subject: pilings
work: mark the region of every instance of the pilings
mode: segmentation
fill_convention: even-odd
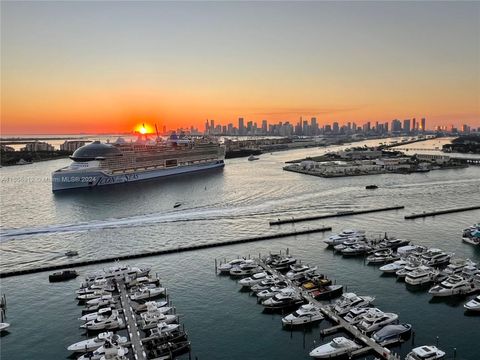
[[[459,208],[442,210],[427,212],[419,213],[417,214],[405,215],[404,219],[413,219],[426,217],[431,216],[446,214],[452,213],[459,212],[474,210],[480,209],[480,205],[477,205],[473,206]]]
[[[310,234],[322,232],[331,231],[332,227],[320,227],[322,228],[317,228],[298,231],[294,231],[267,235],[249,238],[233,240],[221,242],[194,245],[167,249],[127,255],[77,262],[29,269],[6,272],[0,273],[0,278],[22,275],[55,270],[85,266],[116,261],[120,261],[169,254],[196,250],[230,245],[282,238],[293,236]]]
[[[283,219],[279,219],[275,221],[270,221],[269,224],[272,225],[279,225],[289,223],[294,223],[299,222],[316,220],[330,218],[347,216],[379,212],[397,210],[404,209],[404,206],[390,206],[392,207],[387,207],[371,209],[351,211],[342,211],[335,213],[330,214],[313,216],[297,218]]]

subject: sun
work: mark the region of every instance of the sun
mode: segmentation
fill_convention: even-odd
[[[140,131],[141,134],[146,134],[147,133],[147,129],[142,125],[139,131]]]
[[[140,124],[135,127],[135,131],[140,134],[143,135],[149,134],[151,132],[148,125],[146,125],[143,123],[141,124]]]

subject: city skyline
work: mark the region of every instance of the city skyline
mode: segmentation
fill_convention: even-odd
[[[321,123],[384,123],[396,118],[427,117],[430,130],[438,126],[480,127],[479,2],[386,3],[348,2],[337,3],[317,2],[268,3],[124,2],[6,2],[1,3],[2,51],[2,91],[1,134],[40,134],[129,132],[139,123],[157,123],[170,129],[191,126],[202,129],[206,118],[227,124],[242,116],[248,121],[275,123],[314,117]]]

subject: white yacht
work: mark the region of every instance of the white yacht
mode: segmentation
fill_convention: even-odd
[[[150,288],[148,287],[141,287],[136,291],[129,295],[130,299],[133,300],[143,300],[158,297],[165,294],[166,289],[161,287]]]
[[[5,322],[0,322],[0,332],[6,331],[10,326],[10,324]]]
[[[469,311],[471,311],[480,312],[480,294],[473,299],[467,302],[464,306],[465,309]]]
[[[310,352],[309,355],[314,358],[318,359],[331,358],[346,354],[358,349],[362,347],[354,342],[344,337],[336,337],[330,342],[326,344],[317,347]]]
[[[410,259],[406,265],[395,273],[398,278],[404,278],[410,273],[415,270],[420,266],[421,266],[421,262],[416,260],[412,260]]]
[[[345,256],[352,256],[363,255],[370,251],[371,250],[371,246],[370,246],[364,242],[359,242],[355,244],[347,247],[342,250],[341,251],[342,255]]]
[[[407,354],[405,360],[439,360],[445,358],[445,352],[432,345],[425,345],[418,347],[414,348],[411,352]]]
[[[242,258],[238,258],[240,259],[234,259],[218,266],[217,269],[220,273],[229,273],[231,269],[235,267],[243,264],[247,262],[248,261]]]
[[[283,308],[304,302],[302,296],[294,291],[293,292],[289,289],[284,289],[277,294],[272,297],[262,301],[262,305],[267,308],[275,309],[278,308]]]
[[[165,305],[169,305],[167,301],[148,301],[136,307],[134,310],[138,313],[142,312],[147,311],[150,309],[154,309],[159,312],[165,314],[170,312],[173,308],[174,307],[167,306]]]
[[[88,352],[78,358],[78,360],[100,360],[105,357],[107,351],[110,355],[111,353],[111,349],[113,348],[117,350],[117,353],[120,353],[124,355],[128,353],[128,349],[117,344],[113,344],[112,342],[108,341],[106,341],[103,345],[96,349],[96,350]]]
[[[395,273],[400,270],[404,268],[409,263],[407,260],[401,259],[388,264],[384,265],[379,268],[379,270],[385,273]]]
[[[178,321],[178,316],[176,315],[165,314],[158,311],[154,310],[152,311],[148,311],[141,314],[141,326],[140,326],[142,330],[150,329],[156,327],[160,323],[165,323],[169,324],[174,323]]]
[[[296,263],[297,261],[294,257],[290,256],[284,256],[286,257],[281,257],[273,260],[270,264],[271,267],[279,271],[287,269],[292,265]]]
[[[346,229],[341,232],[341,233],[334,235],[331,236],[327,239],[323,241],[329,246],[331,246],[343,243],[345,240],[350,239],[356,238],[357,239],[365,239],[365,232],[363,231],[354,230],[350,229]]]
[[[282,285],[283,286],[275,286],[265,290],[259,291],[261,292],[256,293],[256,295],[259,299],[264,300],[268,299],[272,297],[281,292],[288,293],[294,293],[295,291],[294,289],[290,287],[286,287]]]
[[[79,327],[89,330],[111,330],[123,328],[125,324],[121,316],[119,316],[118,311],[114,310],[110,316],[108,317],[99,316],[99,317],[93,320],[89,321]]]
[[[89,321],[94,320],[101,317],[109,317],[114,309],[115,308],[110,307],[100,308],[97,312],[90,313],[82,316],[77,320],[85,321]]]
[[[406,283],[413,286],[417,285],[421,285],[429,283],[433,281],[438,273],[433,267],[422,265],[417,268],[406,275],[405,280]]]
[[[466,265],[462,270],[461,276],[469,278],[473,278],[474,277],[478,274],[480,274],[480,269],[475,265]]]
[[[117,335],[112,332],[102,332],[95,337],[75,343],[67,347],[67,350],[75,352],[84,352],[91,351],[95,350],[103,345],[107,341],[111,341],[121,345],[125,344],[128,338]]]
[[[430,266],[436,266],[444,264],[449,262],[453,254],[449,254],[439,249],[435,248],[431,248],[421,255],[422,260],[425,265]]]
[[[448,277],[454,275],[461,275],[463,271],[466,267],[470,267],[467,270],[472,268],[473,266],[475,269],[477,264],[470,260],[469,259],[455,258],[456,259],[452,259],[446,268],[440,272],[436,279],[437,282],[445,280]]]
[[[394,261],[399,259],[400,257],[389,248],[381,250],[376,250],[373,254],[369,255],[366,259],[367,263],[376,264],[386,263]]]
[[[180,326],[179,324],[168,324],[165,322],[159,322],[156,327],[150,330],[150,336],[155,337],[163,337],[167,334],[169,334],[175,331],[179,330]]]
[[[477,291],[477,288],[472,280],[468,280],[460,276],[456,275],[452,275],[445,280],[439,284],[432,287],[428,292],[433,296],[441,297],[468,294]]]
[[[110,295],[110,293],[109,291],[101,290],[94,290],[93,292],[81,294],[82,295],[77,295],[77,299],[80,301],[88,301],[94,299],[100,298],[105,295]]]
[[[235,266],[230,269],[229,274],[232,276],[247,276],[252,275],[263,270],[258,265],[252,260],[239,265]]]
[[[313,274],[317,269],[317,267],[311,267],[308,265],[295,264],[290,266],[291,271],[287,272],[286,277],[291,280],[294,280],[300,278],[305,275],[308,274]]]
[[[84,313],[93,312],[91,311],[95,312],[104,307],[109,307],[116,306],[117,302],[118,301],[114,300],[110,295],[110,298],[99,298],[88,301],[84,310]]]
[[[266,279],[275,279],[269,273],[265,272],[261,272],[254,274],[250,277],[244,278],[238,281],[239,284],[244,287],[250,287]]]
[[[351,308],[358,307],[366,307],[370,305],[375,299],[374,297],[366,296],[359,296],[354,293],[344,293],[339,300],[337,300],[334,304],[333,310],[339,315],[341,316],[349,312]]]
[[[150,272],[150,268],[116,264],[116,265],[106,269],[87,275],[84,286],[89,286],[97,280],[103,279],[112,280],[125,280],[127,277],[132,278],[146,276]]]
[[[303,305],[298,309],[292,313],[282,318],[282,324],[285,326],[293,326],[305,324],[314,322],[322,320],[324,317],[319,307],[317,307],[309,302],[308,304]]]
[[[278,286],[284,286],[284,287],[288,286],[286,282],[276,277],[272,277],[272,278],[265,279],[258,283],[252,286],[251,289],[253,292],[257,293],[264,290],[270,289],[271,287]]]
[[[352,325],[356,325],[362,321],[364,320],[365,316],[371,316],[372,314],[379,313],[383,313],[380,309],[376,308],[372,308],[362,307],[361,308],[355,307],[357,308],[353,308],[344,316],[344,320],[351,324]]]
[[[105,351],[104,355],[99,359],[102,360],[129,360],[126,356],[127,352],[128,354],[128,349],[120,347],[105,347]]]
[[[378,312],[374,313],[372,312],[365,315],[363,320],[359,323],[357,327],[362,331],[369,333],[377,330],[381,328],[386,325],[390,324],[398,319],[398,315],[394,313],[388,313]]]

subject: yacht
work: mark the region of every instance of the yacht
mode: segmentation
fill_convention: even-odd
[[[363,242],[359,242],[359,243],[353,245],[345,248],[341,252],[343,256],[354,256],[363,255],[367,253],[367,252],[371,250],[371,247],[367,244]]]
[[[255,295],[261,300],[265,300],[270,298],[281,292],[286,293],[294,293],[295,291],[294,289],[290,287],[279,286],[275,286],[268,289],[260,291]]]
[[[124,354],[123,355],[128,353],[128,349],[118,344],[115,344],[109,341],[105,341],[104,344],[95,350],[94,351],[90,351],[79,357],[78,360],[100,360],[105,357],[107,351],[110,355],[112,348],[116,349],[118,353]]]
[[[112,346],[105,346],[105,351],[104,355],[99,359],[102,360],[129,360],[126,356],[127,352],[128,354],[128,349],[120,347]]]
[[[125,324],[122,318],[119,316],[118,311],[114,310],[109,317],[100,316],[93,320],[89,321],[79,327],[89,330],[111,330],[123,328]]]
[[[390,324],[398,319],[398,315],[394,313],[388,313],[378,312],[376,313],[368,313],[365,315],[363,320],[359,323],[357,327],[362,331],[369,333],[378,330],[384,326]]]
[[[390,324],[392,325],[387,325],[382,328],[373,334],[372,337],[379,345],[384,346],[404,341],[410,336],[413,327],[409,324],[402,324],[394,325]]]
[[[116,265],[98,272],[91,274],[87,275],[85,282],[86,286],[90,285],[97,280],[102,279],[107,279],[124,280],[128,277],[132,278],[146,276],[150,271],[150,267],[141,267],[125,265],[116,264]]]
[[[350,309],[348,313],[344,316],[344,320],[351,324],[352,325],[356,325],[362,321],[363,321],[364,317],[370,314],[379,312],[380,314],[381,310],[377,308],[358,307],[357,307]]]
[[[262,301],[262,305],[266,308],[275,309],[280,309],[299,304],[303,302],[302,296],[294,291],[293,292],[289,289],[284,289],[272,297]]]
[[[86,352],[95,350],[103,345],[106,341],[110,341],[121,345],[125,344],[128,338],[117,335],[112,332],[102,332],[95,337],[75,343],[67,347],[67,350],[75,352]]]
[[[153,305],[160,309],[167,308],[168,306],[168,301],[148,301],[144,303],[142,303],[132,302],[131,305],[134,311],[138,313],[142,312],[147,311],[148,307]],[[172,309],[171,306],[170,309]]]
[[[475,265],[466,265],[462,270],[461,276],[462,275],[464,277],[471,278],[475,277],[478,274],[480,274],[480,269]]]
[[[333,246],[334,250],[338,252],[342,252],[345,249],[354,245],[361,244],[366,244],[366,241],[363,239],[353,238],[349,238],[347,239],[341,243]]]
[[[421,255],[422,260],[426,266],[437,266],[448,263],[450,260],[453,254],[449,254],[439,249],[433,248],[432,248],[427,251]]]
[[[334,303],[333,309],[337,314],[341,316],[347,313],[351,309],[355,307],[367,307],[374,301],[375,297],[365,296],[359,296],[354,293],[344,293],[339,300]]]
[[[397,248],[409,245],[410,241],[409,240],[393,238],[386,238],[382,240],[376,245],[376,250],[387,249],[397,249]]]
[[[343,293],[343,285],[336,285],[338,284],[334,285],[321,286],[311,290],[309,290],[310,295],[316,299],[317,300],[327,300],[335,298],[339,296]]]
[[[434,286],[429,290],[429,294],[433,296],[441,297],[459,295],[469,294],[478,290],[473,281],[469,280],[457,275],[452,275],[438,285]]]
[[[438,273],[433,267],[422,265],[417,268],[406,275],[405,280],[406,283],[413,286],[417,285],[421,285],[429,283],[433,281]]]
[[[244,278],[238,281],[238,283],[244,287],[250,287],[264,280],[269,279],[274,279],[274,277],[268,273],[266,272],[261,272],[254,274],[250,277]]]
[[[332,246],[343,243],[345,240],[354,238],[361,239],[365,239],[365,233],[364,231],[360,231],[349,229],[345,229],[347,230],[343,230],[341,233],[334,235],[331,236],[327,239],[323,241],[329,246]]]
[[[386,248],[388,249],[379,250],[370,255],[366,258],[367,263],[372,264],[379,264],[386,263],[398,260],[399,256],[393,252],[390,248]]]
[[[297,262],[297,260],[291,256],[285,256],[287,257],[282,257],[278,259],[273,260],[270,264],[271,267],[279,271],[289,269],[289,267]]]
[[[473,299],[467,302],[464,306],[465,309],[469,311],[480,312],[480,294]]]
[[[401,269],[397,271],[395,273],[397,277],[401,279],[404,278],[413,271],[417,269],[420,265],[421,267],[421,262],[418,260],[409,260],[407,264]]]
[[[83,309],[83,313],[95,312],[102,308],[115,306],[118,303],[111,296],[108,298],[104,298],[107,296],[103,296],[105,297],[95,299],[88,301],[84,310]]]
[[[384,265],[379,268],[379,270],[385,273],[395,273],[400,270],[404,268],[409,263],[407,260],[401,259],[388,264]]]
[[[158,297],[165,294],[166,290],[165,288],[159,287],[152,288],[146,287],[141,287],[136,291],[129,295],[130,299],[135,301],[138,300],[144,300],[153,298]]]
[[[150,336],[153,337],[158,337],[160,338],[165,336],[165,335],[179,330],[180,326],[179,324],[168,324],[165,322],[161,322],[157,324],[157,326],[150,330]]]
[[[317,359],[331,358],[346,354],[347,354],[362,347],[354,342],[344,337],[336,337],[330,342],[326,344],[317,347],[310,352],[309,355],[310,356]]]
[[[461,275],[465,267],[469,266],[477,268],[476,267],[477,264],[468,259],[457,258],[450,261],[450,265],[449,263],[446,268],[440,272],[436,279],[437,282],[440,282],[453,275]]]
[[[95,299],[101,298],[105,295],[110,295],[110,292],[105,290],[95,290],[92,292],[86,293],[79,295],[77,295],[77,299],[80,301],[87,301]]]
[[[418,347],[414,348],[411,352],[407,354],[405,360],[439,360],[445,358],[445,352],[432,345],[425,345]]]
[[[98,318],[103,317],[107,318],[112,315],[114,308],[108,307],[107,307],[99,309],[97,312],[93,312],[82,316],[77,320],[85,321],[87,322]]]
[[[238,266],[243,264],[247,262],[247,260],[246,260],[242,258],[238,259],[235,259],[225,263],[218,266],[217,269],[220,273],[229,273],[231,269]],[[248,260],[252,262],[254,261],[250,260]]]
[[[317,307],[310,303],[303,305],[297,310],[281,319],[284,326],[292,326],[301,325],[318,321],[322,320],[324,317],[319,307]]]
[[[258,283],[254,285],[250,288],[254,293],[258,293],[261,291],[270,289],[272,287],[277,286],[281,286],[285,287],[289,285],[284,281],[280,280],[275,277],[271,277],[273,278],[269,278],[265,279]]]
[[[231,268],[229,272],[231,276],[238,277],[243,276],[247,276],[252,275],[258,272],[262,271],[262,268],[257,265],[254,261],[249,261]]]
[[[313,268],[307,265],[295,264],[296,265],[291,265],[290,268],[291,269],[286,275],[287,278],[291,280],[295,280],[301,278],[303,275],[308,274],[313,274],[317,270],[317,266],[313,267]]]
[[[179,316],[175,315],[164,314],[156,309],[152,309],[140,314],[142,320],[140,326],[142,330],[150,329],[156,327],[160,323],[165,323],[169,324],[177,322]]]

